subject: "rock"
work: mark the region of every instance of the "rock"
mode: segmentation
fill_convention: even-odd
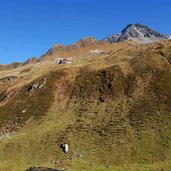
[[[36,89],[39,88],[39,83],[36,83],[32,85],[32,89]]]
[[[25,113],[26,111],[27,110],[23,110],[22,113]]]
[[[32,92],[34,90],[39,89],[40,83],[35,83],[28,88],[28,92]]]
[[[31,167],[25,171],[65,171],[65,169],[58,169],[45,167]]]
[[[61,161],[57,160],[53,163],[55,164],[59,164],[60,162]]]
[[[28,88],[28,92],[31,92],[29,91],[40,89],[46,85],[47,81],[47,77],[46,75],[43,79],[38,82],[35,83]]]
[[[78,154],[78,157],[81,158],[84,156],[82,154]]]

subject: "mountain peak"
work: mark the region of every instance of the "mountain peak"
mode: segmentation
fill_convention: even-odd
[[[147,44],[145,43],[150,43],[162,40],[166,40],[170,38],[168,37],[170,36],[162,34],[152,29],[145,25],[138,23],[134,24],[130,24],[125,27],[121,32],[120,34],[115,34],[106,38],[105,41],[107,41],[111,43],[114,42],[118,42],[126,40],[133,40],[142,43]]]
[[[41,56],[43,57],[49,55],[47,56],[55,54],[57,52],[61,49],[64,49],[66,47],[64,46],[63,45],[58,43],[59,44],[56,44],[53,46],[43,55]]]

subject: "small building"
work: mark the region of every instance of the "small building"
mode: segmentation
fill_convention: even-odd
[[[69,59],[59,59],[58,62],[58,64],[70,64],[71,62],[71,60]]]

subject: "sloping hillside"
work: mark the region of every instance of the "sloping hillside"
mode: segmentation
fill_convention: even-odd
[[[0,170],[5,171],[23,171],[32,166],[40,166],[56,168],[64,168],[70,171],[97,170],[171,170],[171,128],[170,124],[171,120],[171,67],[170,63],[171,55],[171,41],[162,41],[164,42],[155,43],[148,45],[142,45],[131,42],[124,42],[116,44],[100,43],[96,43],[87,47],[77,47],[68,51],[63,49],[47,56],[43,60],[38,63],[28,64],[12,70],[4,71],[0,71],[0,128],[1,132],[0,141]],[[59,65],[56,59],[58,55],[62,58],[72,57],[72,62],[68,64]],[[67,143],[69,146],[69,151],[66,155],[61,148],[62,143]],[[91,50],[101,49],[100,53],[91,53]]]

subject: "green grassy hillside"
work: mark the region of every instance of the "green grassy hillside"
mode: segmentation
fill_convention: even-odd
[[[124,49],[118,51],[104,53],[93,57],[93,61],[90,59],[81,62],[79,66],[73,65],[63,68],[54,69],[47,74],[41,76],[33,81],[23,85],[0,107],[0,126],[1,130],[0,147],[0,170],[5,171],[23,171],[32,166],[43,166],[57,168],[65,168],[70,171],[85,171],[83,170],[104,171],[150,170],[152,171],[171,170],[171,82],[170,52],[171,48],[170,42],[165,42],[160,44],[146,45]],[[70,148],[66,155],[59,146],[63,143],[68,143]],[[6,95],[4,87],[0,97]],[[8,134],[5,138],[2,136]]]

